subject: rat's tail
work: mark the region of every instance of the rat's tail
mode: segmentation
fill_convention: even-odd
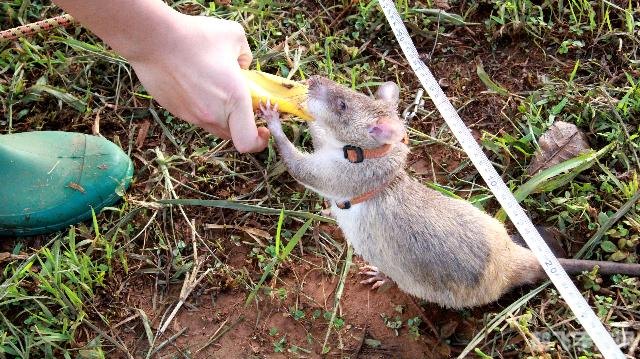
[[[558,258],[562,266],[568,274],[579,274],[585,271],[590,271],[597,265],[599,268],[598,273],[610,275],[613,274],[621,274],[633,276],[640,276],[640,264],[619,263],[607,261],[583,260],[574,259]]]

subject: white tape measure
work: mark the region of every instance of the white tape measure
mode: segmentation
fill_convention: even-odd
[[[383,12],[410,65],[449,127],[468,156],[530,248],[561,295],[605,358],[626,358],[573,283],[549,248],[541,237],[528,217],[481,149],[467,128],[427,67],[420,59],[418,53],[394,4],[391,0],[378,0]]]

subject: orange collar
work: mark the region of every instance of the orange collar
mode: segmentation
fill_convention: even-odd
[[[392,145],[390,144],[386,144],[379,147],[370,149],[363,149],[363,148],[351,145],[345,145],[343,148],[344,158],[353,163],[360,163],[367,159],[371,159],[384,157],[386,155],[390,152]],[[409,136],[405,135],[401,142],[408,145],[408,137]]]

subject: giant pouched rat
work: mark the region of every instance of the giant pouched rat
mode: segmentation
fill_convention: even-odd
[[[349,243],[371,266],[365,271],[377,287],[384,279],[383,272],[405,292],[446,307],[458,308],[481,305],[494,301],[511,288],[545,279],[545,272],[530,250],[513,242],[502,223],[465,201],[448,197],[427,187],[406,173],[404,167],[409,149],[405,142],[405,125],[398,116],[399,87],[389,81],[379,87],[373,99],[321,77],[313,77],[308,80],[309,92],[307,107],[314,120],[308,124],[315,152],[303,153],[290,142],[282,130],[277,108],[262,104],[261,109],[280,154],[290,173],[295,179],[331,202],[331,211]],[[561,264],[570,273],[579,273],[599,264],[601,273],[640,274],[640,265],[621,265],[617,263],[560,259]]]

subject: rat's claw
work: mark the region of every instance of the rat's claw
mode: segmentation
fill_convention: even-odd
[[[380,271],[376,266],[366,265],[360,268],[359,274],[364,275],[370,277],[359,282],[366,285],[372,284],[371,289],[376,289],[387,285],[388,284],[393,283],[389,278]]]
[[[387,283],[389,282],[385,280],[381,280],[374,283],[371,288],[373,290],[377,289],[381,287]]]
[[[376,274],[381,272],[379,270],[377,267],[370,265],[365,265],[361,267],[360,268],[359,274],[368,274],[372,272],[376,272],[372,274]]]

